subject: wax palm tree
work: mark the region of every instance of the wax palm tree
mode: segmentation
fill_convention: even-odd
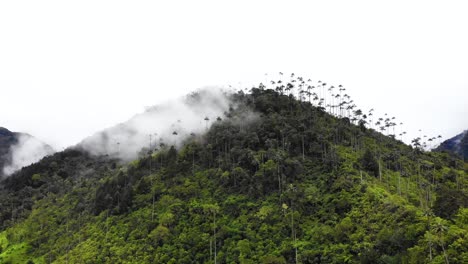
[[[266,88],[266,86],[262,83],[259,84],[259,89],[261,90],[265,90]]]
[[[337,87],[339,88],[340,102],[340,111],[339,115],[342,116],[343,116],[342,111],[342,107],[341,107],[343,99],[342,93],[346,90],[341,84]],[[349,95],[345,94],[345,98]]]
[[[308,100],[310,104],[311,103],[311,99],[312,91],[311,93],[312,88],[313,87],[309,85],[307,86],[307,90],[306,95],[308,96]]]
[[[175,131],[174,130],[172,134],[175,138],[175,141],[174,146],[177,146],[177,137],[178,133]]]
[[[325,105],[327,100],[326,97],[326,91],[327,91],[326,87],[327,83],[323,82],[322,85],[323,95],[324,103]]]
[[[304,91],[305,81],[304,82],[303,77],[297,77],[297,79],[299,82],[298,89],[299,87],[298,94],[298,98],[301,103],[303,99],[302,97],[304,92],[302,91]]]
[[[372,128],[373,122],[373,113],[374,109],[373,108],[369,110],[368,114],[370,127]]]
[[[318,95],[319,99],[323,99],[323,95],[322,82],[323,81],[319,80],[317,85],[318,91]]]
[[[342,106],[341,102],[341,98],[342,99],[340,94],[335,94],[334,98],[336,99],[335,102],[334,108],[335,107],[337,108],[335,115],[339,117],[341,117],[340,114],[340,110]]]
[[[279,72],[279,75],[280,77],[277,83],[281,85],[280,86],[282,87],[283,90],[285,88],[284,83],[283,77],[283,73],[281,72]],[[283,94],[281,91],[281,95]]]
[[[333,92],[334,86],[330,86],[328,89],[329,94],[331,95],[329,105],[329,110],[330,114],[333,114],[332,108],[334,103],[334,96]]]
[[[428,146],[430,150],[432,147],[432,142],[434,138],[429,138],[428,141]]]
[[[442,136],[440,135],[437,136],[438,141],[438,145],[440,145],[441,144]]]
[[[319,107],[323,108],[322,105],[324,105],[324,98],[320,98],[319,103],[318,102]]]
[[[288,195],[290,198],[290,207],[289,207],[285,204],[283,204],[283,210],[285,210],[290,209],[291,223],[291,235],[293,242],[293,243],[295,250],[295,262],[298,263],[298,251],[296,243],[297,237],[296,229],[294,219],[294,200],[296,196],[297,188],[297,187],[290,183],[287,189]]]
[[[288,91],[288,95],[289,97],[292,93],[292,91],[291,91],[294,87],[291,83],[287,83],[285,90],[287,93]]]
[[[279,93],[281,94],[279,95],[283,95],[284,85],[281,85],[281,81],[280,79],[277,83],[278,84],[275,88],[275,91]],[[271,84],[274,85],[275,83],[274,81],[271,81]]]
[[[213,260],[215,264],[217,263],[217,239],[217,233],[216,216],[219,211],[220,211],[220,207],[216,204],[206,204],[208,205],[204,205],[203,208],[204,212],[208,215],[212,214],[213,218],[213,238],[214,258]],[[210,249],[211,247],[211,240],[210,242]],[[211,253],[211,248],[210,251]]]
[[[411,143],[415,149],[420,150],[421,150],[422,146],[421,143],[421,139],[422,138],[418,137],[413,139],[412,138]]]
[[[209,120],[210,120],[207,115],[204,119],[206,124],[206,128],[207,130]]]
[[[423,215],[427,220],[427,224],[426,222],[427,228],[430,232],[431,226],[431,220],[434,215],[431,209],[429,208],[427,208],[423,210]],[[429,249],[429,258],[431,262],[432,260],[432,251],[434,239],[433,240],[433,235],[429,232],[427,232],[425,236],[425,241],[426,239]]]
[[[443,224],[441,220],[439,220],[432,226],[432,230],[438,238],[438,242],[439,244],[442,248],[445,260],[445,263],[448,264],[449,262],[448,257],[446,253],[445,247],[444,238],[443,236],[447,233],[448,229],[448,227]]]

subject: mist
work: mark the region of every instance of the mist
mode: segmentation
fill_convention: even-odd
[[[3,168],[3,175],[8,176],[17,171],[23,167],[29,165],[38,161],[44,157],[53,154],[55,151],[48,145],[37,139],[26,134],[21,134],[18,138],[18,142],[10,147],[8,155],[9,159],[5,166]]]
[[[147,108],[145,112],[136,115],[129,120],[125,122],[97,133],[87,138],[76,146],[81,148],[94,155],[106,155],[126,161],[135,160],[143,148],[150,149],[159,148],[160,144],[178,147],[180,147],[184,140],[192,134],[200,134],[205,132],[218,117],[224,118],[224,113],[229,110],[230,104],[227,93],[219,88],[205,88],[180,98],[167,101],[159,105]]]

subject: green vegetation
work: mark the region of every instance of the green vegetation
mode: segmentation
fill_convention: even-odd
[[[412,147],[367,127],[362,111],[351,115],[341,100],[329,105],[329,114],[318,98],[313,102],[312,88],[305,89],[299,78],[299,84],[291,82],[283,86],[281,81],[275,90],[254,87],[248,95],[240,92],[231,96],[234,107],[210,127],[204,135],[192,135],[180,150],[164,145],[130,164],[121,164],[107,157],[92,157],[79,150],[69,150],[56,154],[22,170],[3,182],[0,194],[0,263],[134,263],[468,263],[468,184],[466,163],[446,153],[426,152],[419,146]],[[292,94],[297,87],[301,88],[297,100]]]

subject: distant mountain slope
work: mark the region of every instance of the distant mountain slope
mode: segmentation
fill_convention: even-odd
[[[37,161],[41,158],[54,152],[53,148],[28,134],[16,132],[12,132],[5,128],[0,127],[0,178],[13,172],[25,166]]]
[[[441,143],[441,145],[436,149],[439,151],[447,151],[461,156],[466,162],[468,159],[468,130],[465,130],[465,131]]]

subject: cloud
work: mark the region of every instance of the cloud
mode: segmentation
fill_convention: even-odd
[[[4,175],[8,176],[25,166],[29,165],[38,161],[46,156],[54,153],[54,151],[51,147],[46,144],[35,138],[25,134],[21,134],[18,138],[18,142],[10,147],[9,152],[10,162],[4,166],[3,171]]]
[[[76,146],[82,148],[94,155],[108,155],[126,161],[134,160],[143,147],[150,148],[150,140],[152,148],[158,147],[162,143],[179,147],[182,143],[191,133],[200,134],[206,131],[213,122],[219,117],[223,118],[225,113],[231,105],[226,92],[218,88],[204,88],[185,97],[168,101],[159,105],[147,108],[145,112],[137,115],[125,122],[95,134],[87,138]]]

